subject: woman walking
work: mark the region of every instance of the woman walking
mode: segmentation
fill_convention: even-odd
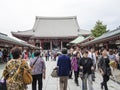
[[[102,57],[100,59],[99,63],[99,67],[100,73],[101,73],[103,78],[103,82],[101,84],[101,88],[102,90],[104,85],[105,90],[108,90],[107,82],[109,81],[109,76],[111,75],[111,71],[109,63],[110,63],[110,62],[109,58],[107,54],[107,50],[105,48],[102,52]]]
[[[27,71],[30,72],[30,69],[26,61],[27,60],[21,59],[22,57],[22,52],[21,48],[17,47],[14,47],[11,51],[13,57],[14,58],[10,60],[7,64],[3,72],[3,75],[6,80],[7,88],[7,90],[26,90],[26,86],[23,81],[23,70],[25,69],[29,70]],[[20,67],[22,62],[24,61],[24,65],[21,67]]]
[[[76,85],[79,86],[78,80],[79,72],[79,65],[80,57],[80,53],[78,52],[74,54],[73,58],[71,64],[72,62],[72,67],[74,71],[75,81]]]
[[[43,83],[42,78],[46,79],[45,78],[45,74],[46,68],[44,60],[40,57],[40,51],[35,51],[34,55],[35,57],[34,58],[30,60],[30,65],[32,68],[32,75],[33,79],[32,86],[32,90],[37,90],[37,86],[36,88],[37,84],[37,80],[38,82],[38,90],[42,90]]]

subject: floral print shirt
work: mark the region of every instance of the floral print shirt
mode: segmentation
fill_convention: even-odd
[[[23,72],[24,68],[30,70],[30,68],[27,63],[26,60],[20,59],[11,59],[6,65],[4,70],[3,73],[4,78],[5,77],[7,85],[7,90],[25,90],[25,86],[23,80]],[[22,66],[22,63],[24,60],[25,62],[24,66]]]

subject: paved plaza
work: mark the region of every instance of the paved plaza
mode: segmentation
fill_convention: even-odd
[[[56,66],[56,62],[54,61],[47,61],[46,64],[47,69],[46,74],[46,78],[47,79],[43,80],[44,84],[43,86],[43,90],[59,90],[59,79],[57,78],[52,78],[50,74],[51,74],[52,69]],[[79,82],[80,86],[76,86],[75,82],[74,84],[74,79],[69,79],[68,84],[68,89],[66,90],[81,90],[81,81],[79,77]],[[101,75],[97,72],[96,73],[96,79],[94,83],[93,82],[94,90],[101,90],[100,85],[100,81],[101,83],[102,79]],[[120,90],[120,84],[117,83],[111,80],[108,82],[109,90]],[[0,67],[0,71],[1,73],[0,74],[2,74],[2,71],[4,67],[4,64],[1,64]],[[32,90],[31,87],[31,85],[29,85],[28,88],[28,90]]]

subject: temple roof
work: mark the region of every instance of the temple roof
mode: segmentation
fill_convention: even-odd
[[[57,38],[61,37],[59,38],[64,37],[77,37],[80,32],[85,33],[83,32],[85,31],[80,30],[77,20],[77,17],[76,16],[70,17],[42,17],[36,16],[35,24],[34,25],[32,29],[31,30],[21,31],[16,32],[12,32],[12,35],[18,38],[20,38],[20,36],[23,37],[21,36],[28,37],[38,37],[42,38],[40,37],[44,38],[49,37],[51,38],[52,37],[59,37]],[[87,33],[87,31],[85,32],[86,33]]]
[[[82,29],[80,29],[79,34],[80,35],[85,35],[89,36],[91,33],[91,31]]]
[[[87,45],[100,42],[102,41],[103,43],[103,41],[108,39],[111,38],[120,36],[120,28],[117,28],[117,29],[110,31],[107,32],[102,35],[101,36],[94,39],[88,42],[81,44],[84,45],[82,46]]]
[[[29,44],[26,42],[22,42],[14,39],[5,34],[0,32],[0,44],[2,44],[2,42],[3,42],[9,45],[17,45],[21,46],[34,48],[38,49],[39,48],[34,46],[30,44]]]
[[[78,36],[77,38],[70,42],[70,44],[77,44],[85,39],[83,36]]]
[[[12,38],[5,34],[1,33],[0,34],[0,41],[6,42],[7,43],[20,45],[22,44],[18,41]]]

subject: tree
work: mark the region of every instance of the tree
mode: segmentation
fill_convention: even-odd
[[[105,25],[103,25],[102,21],[98,20],[96,23],[96,24],[92,30],[91,29],[92,34],[94,37],[98,37],[105,33],[106,32],[107,32],[106,28],[107,30],[107,26]]]

